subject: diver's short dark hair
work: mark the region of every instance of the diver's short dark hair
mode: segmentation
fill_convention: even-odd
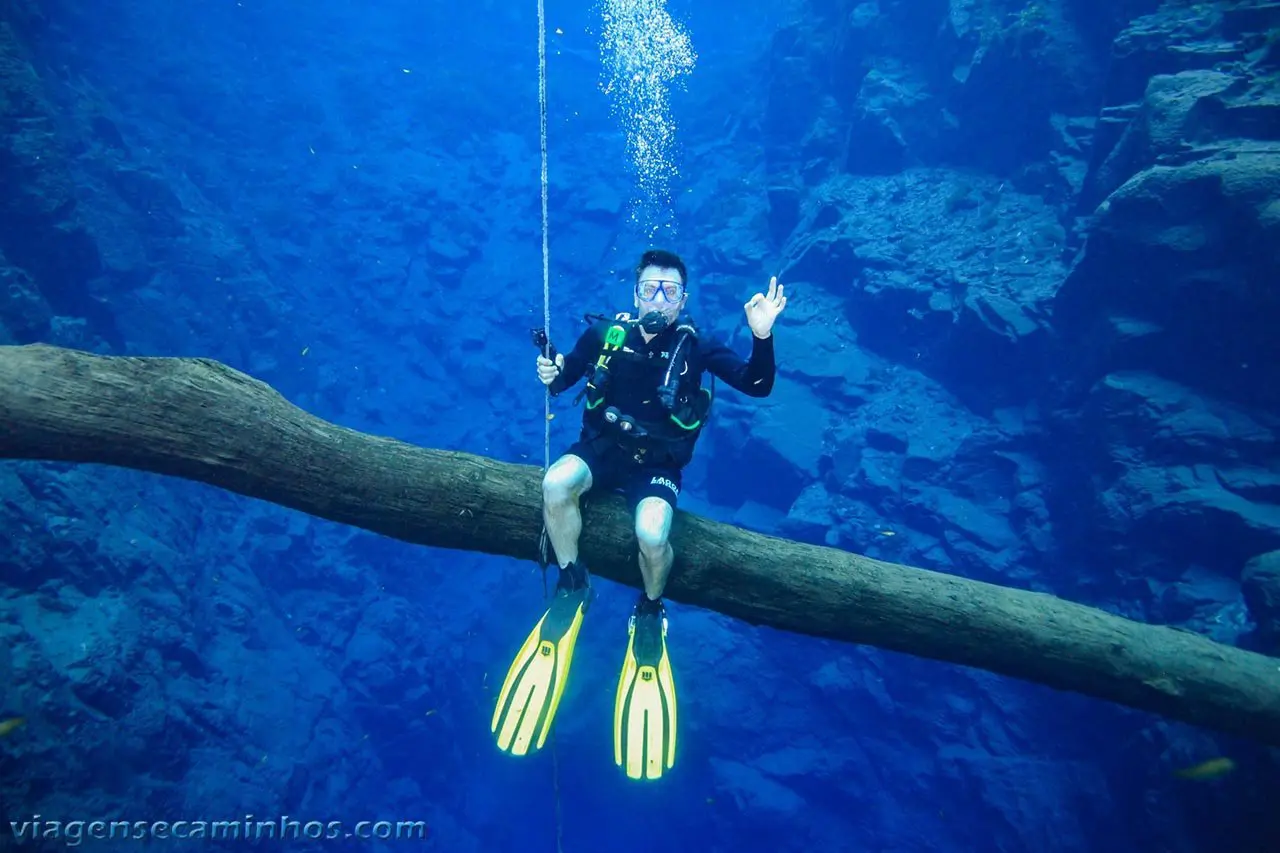
[[[635,269],[636,280],[639,281],[640,274],[646,267],[653,266],[664,268],[675,268],[680,274],[682,283],[687,285],[688,279],[686,267],[682,259],[675,253],[659,249],[652,249],[643,253]]]

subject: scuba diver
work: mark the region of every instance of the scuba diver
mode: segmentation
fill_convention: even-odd
[[[714,395],[701,382],[705,371],[745,394],[761,398],[770,394],[776,377],[772,326],[786,304],[783,287],[772,278],[767,294],[757,293],[743,306],[752,336],[751,358],[744,360],[722,343],[702,337],[683,311],[688,298],[686,266],[678,255],[663,250],[644,251],[635,269],[634,303],[639,315],[600,319],[584,332],[568,355],[558,354],[538,329],[534,334],[542,352],[537,359],[537,376],[557,396],[587,377],[577,401],[586,398],[580,437],[547,470],[542,483],[545,532],[559,568],[555,597],[522,646],[505,679],[491,723],[501,749],[518,756],[543,746],[565,687],[575,644],[590,598],[588,571],[577,552],[582,525],[579,501],[589,489],[622,491],[633,514],[643,588],[628,623],[629,639],[615,699],[614,760],[632,779],[657,778],[673,766],[676,741],[676,694],[666,644],[667,620],[662,597],[674,557],[669,535],[681,486],[681,470],[690,462]]]

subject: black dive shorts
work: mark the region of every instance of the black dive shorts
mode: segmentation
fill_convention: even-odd
[[[652,465],[636,459],[634,454],[612,442],[595,442],[578,440],[564,452],[580,457],[592,473],[592,492],[619,491],[625,495],[630,509],[634,511],[642,499],[649,497],[661,498],[676,508],[681,485],[681,471],[673,466]]]

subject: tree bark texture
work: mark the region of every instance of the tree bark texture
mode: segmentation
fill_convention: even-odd
[[[306,413],[265,384],[217,362],[203,359],[103,356],[45,345],[0,346],[0,458],[105,464],[190,479],[416,544],[537,560],[541,528],[541,468],[409,444],[344,428]],[[965,665],[1093,697],[1280,746],[1280,660],[1232,647],[1188,631],[1136,622],[1048,595],[1014,589],[755,533],[679,511],[671,535],[677,559],[667,596],[752,623]],[[636,587],[640,583],[632,521],[619,495],[593,495],[586,512],[580,553],[596,575]]]

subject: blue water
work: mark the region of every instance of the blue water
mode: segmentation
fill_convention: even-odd
[[[775,329],[779,383],[766,401],[725,389],[684,481],[681,509],[753,530],[1065,598],[1275,654],[1241,584],[1245,561],[1280,549],[1275,343],[1274,179],[1275,21],[1249,4],[1106,3],[1101,0],[972,3],[633,1],[671,15],[697,56],[668,86],[669,173],[636,168],[636,127],[652,104],[604,92],[603,5],[549,0],[545,11],[550,332],[566,351],[589,313],[631,310],[631,268],[646,247],[673,248],[689,262],[692,310],[704,328],[747,355],[743,303],[779,275],[790,300]],[[105,466],[3,461],[0,484],[0,717],[26,720],[0,739],[0,849],[17,849],[22,822],[42,820],[55,850],[77,831],[51,821],[189,821],[425,821],[429,840],[294,842],[294,849],[500,851],[1231,851],[1280,850],[1277,754],[1260,743],[979,670],[749,625],[674,599],[667,603],[681,714],[678,761],[660,783],[632,783],[612,764],[612,704],[635,588],[599,579],[549,750],[517,760],[494,748],[488,722],[507,665],[544,606],[536,564],[411,545],[201,484]],[[284,3],[273,0],[9,0],[0,18],[5,149],[0,154],[0,344],[46,343],[107,354],[214,358],[269,384],[295,405],[342,426],[419,445],[541,466],[545,418],[528,330],[544,323],[537,3]],[[1242,170],[1132,197],[1122,185],[1153,166],[1223,157]],[[1190,72],[1202,106],[1186,115],[1149,92],[1152,77]],[[580,410],[556,400],[551,456],[575,439]],[[1184,780],[1175,771],[1223,755],[1236,767],[1218,779]],[[1124,138],[1124,121],[1166,109],[1176,119]],[[133,843],[84,839],[85,849],[130,849]]]

